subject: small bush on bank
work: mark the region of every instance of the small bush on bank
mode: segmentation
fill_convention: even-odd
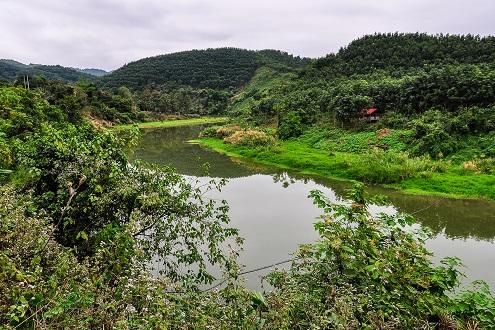
[[[230,136],[225,138],[224,141],[226,143],[236,145],[251,146],[249,147],[266,146],[273,145],[275,142],[275,138],[262,131],[251,129],[241,130],[236,132]]]
[[[230,125],[226,125],[221,127],[217,129],[217,137],[220,138],[225,138],[230,136],[234,134],[235,132],[243,130],[241,129],[243,128],[239,125],[234,124]]]
[[[495,329],[495,296],[491,291],[489,287],[485,282],[478,281],[473,283],[472,288],[466,291],[461,292],[458,296],[454,298],[454,303],[451,308],[451,313],[455,315],[458,314],[460,319],[467,323],[474,324],[473,320],[476,320],[478,324],[483,325],[485,329]],[[479,329],[474,327],[473,327],[470,329]]]
[[[495,174],[495,158],[483,158],[485,159],[481,159],[471,160],[463,163],[463,168],[466,170],[471,171],[477,173],[491,174]]]
[[[201,138],[213,137],[217,137],[217,131],[221,128],[218,126],[209,126],[202,130],[199,136]]]

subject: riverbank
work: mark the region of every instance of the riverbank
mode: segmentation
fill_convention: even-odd
[[[113,127],[118,129],[123,128],[128,128],[136,126],[141,129],[156,128],[161,128],[174,127],[187,126],[209,124],[218,124],[227,122],[229,118],[223,117],[199,117],[201,118],[182,119],[178,119],[159,121],[146,122],[134,124],[117,125]]]
[[[459,166],[441,164],[445,167],[439,172],[428,173],[424,172],[416,175],[408,174],[407,171],[413,171],[414,164],[393,164],[373,160],[360,154],[340,152],[329,152],[325,150],[317,149],[298,141],[281,141],[276,147],[266,148],[254,148],[223,143],[222,139],[212,138],[202,138],[193,141],[218,152],[231,156],[252,160],[260,163],[285,169],[295,170],[305,174],[316,175],[336,179],[367,181],[379,182],[380,177],[398,175],[396,182],[392,183],[381,183],[387,187],[391,187],[411,194],[432,195],[456,198],[495,199],[495,176],[486,174],[479,174],[463,171]]]

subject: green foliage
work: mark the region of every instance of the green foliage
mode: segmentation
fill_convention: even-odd
[[[76,247],[78,257],[92,255],[99,242],[100,232],[109,226],[132,226],[134,238],[138,240],[144,259],[164,262],[164,274],[175,280],[192,278],[199,282],[209,282],[213,279],[206,269],[207,263],[224,264],[230,262],[218,249],[225,239],[236,234],[235,230],[223,227],[228,221],[227,208],[202,197],[204,191],[187,182],[178,174],[167,168],[146,168],[142,165],[130,166],[122,149],[124,145],[109,132],[99,133],[90,128],[81,125],[77,127],[69,126],[63,130],[57,130],[49,126],[43,127],[27,141],[19,142],[16,149],[19,168],[27,168],[33,176],[22,186],[33,191],[33,203],[36,208],[45,212],[53,219],[58,243],[68,247]],[[181,275],[179,269],[188,265],[197,268]],[[199,248],[203,242],[208,248]],[[176,256],[172,261],[170,255]]]
[[[329,75],[336,75],[340,74],[347,75],[368,73],[373,70],[384,70],[405,71],[428,64],[453,63],[465,63],[472,64],[494,62],[495,39],[493,36],[483,37],[468,35],[430,35],[422,33],[395,33],[379,34],[368,35],[353,41],[348,46],[343,48],[336,54],[331,54],[324,58],[317,60],[314,64],[314,68]]]
[[[475,282],[471,288],[463,291],[455,297],[454,302],[450,309],[451,313],[460,317],[466,321],[470,319],[475,320],[481,328],[488,329],[495,328],[495,296],[492,292],[487,284],[483,282]]]
[[[34,327],[42,329],[67,328],[76,329],[101,328],[135,329],[168,328],[176,329],[187,328],[202,329],[213,326],[224,329],[250,328],[255,329],[258,324],[257,310],[252,305],[253,300],[248,292],[229,281],[229,285],[220,291],[199,292],[163,277],[157,279],[139,263],[141,253],[136,240],[132,234],[134,228],[123,226],[108,226],[98,234],[100,241],[93,256],[80,260],[76,258],[73,249],[64,248],[56,240],[50,218],[31,211],[29,195],[19,196],[12,188],[0,189],[0,285],[2,292],[0,299],[0,323],[4,329],[29,329]]]
[[[140,91],[136,92],[135,98],[138,106],[141,111],[147,111],[162,114],[187,114],[212,115],[224,113],[227,107],[231,94],[227,91],[208,88],[196,89],[189,87],[170,88],[162,87],[148,87]]]
[[[364,199],[362,185],[356,185],[350,195],[352,199],[349,203],[332,203],[320,192],[314,190],[311,194],[315,204],[325,212],[314,226],[321,238],[315,243],[302,246],[296,255],[296,259],[288,271],[273,272],[269,277],[270,283],[276,287],[275,294],[269,298],[269,304],[277,307],[276,312],[268,315],[272,327],[279,329],[307,329],[311,328],[344,329],[368,328],[373,329],[393,328],[410,329],[431,326],[448,313],[448,309],[452,303],[447,293],[459,284],[459,260],[452,258],[444,259],[439,267],[430,262],[430,252],[423,246],[428,235],[420,229],[411,230],[414,219],[407,215],[373,214],[369,209],[371,201]]]
[[[280,120],[278,131],[278,135],[281,139],[285,140],[291,138],[300,136],[303,132],[303,125],[299,116],[297,112],[292,111],[284,115]]]
[[[220,127],[218,126],[209,126],[202,130],[199,136],[200,137],[206,138],[211,137],[217,137],[217,132]]]
[[[483,158],[481,159],[477,159],[470,161],[464,163],[463,165],[464,169],[473,171],[477,173],[495,174],[495,158]]]
[[[493,140],[493,134],[490,135],[494,128],[495,116],[495,108],[485,108],[473,107],[463,109],[457,114],[453,114],[437,111],[427,111],[416,119],[412,121],[410,125],[414,131],[414,135],[410,143],[412,152],[416,154],[428,154],[434,157],[441,157],[457,153],[459,151],[467,156],[456,158],[466,159],[480,157],[494,156],[492,146],[489,141]],[[474,154],[468,151],[474,149],[476,150]]]
[[[38,129],[43,122],[52,121],[57,122],[66,120],[66,115],[59,109],[50,105],[44,98],[40,92],[32,92],[20,88],[10,87],[5,88],[0,88],[0,128],[4,138],[9,138],[12,136],[26,134]]]

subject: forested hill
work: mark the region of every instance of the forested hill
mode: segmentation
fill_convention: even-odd
[[[366,74],[378,69],[395,72],[401,72],[431,64],[470,64],[495,63],[495,36],[484,37],[469,35],[431,35],[420,33],[411,34],[395,33],[393,34],[381,34],[367,35],[352,42],[335,54],[331,54],[314,62],[313,68],[325,73],[349,75],[354,74]]]
[[[290,68],[303,67],[309,60],[295,57],[284,52],[273,50],[253,51],[236,48],[219,48],[217,49],[193,50],[146,58],[125,65],[121,68],[102,78],[103,86],[111,87],[127,86],[133,88],[140,88],[150,85],[185,86],[205,88],[225,89],[230,88],[238,88],[249,82],[257,68],[263,65],[284,66]]]
[[[412,34],[375,34],[360,38],[338,52],[312,62],[297,74],[285,77],[265,75],[262,88],[253,88],[260,79],[255,80],[241,93],[235,97],[229,111],[235,116],[242,116],[257,125],[277,123],[279,137],[286,139],[299,137],[314,126],[321,125],[367,130],[386,128],[414,134],[405,143],[402,151],[422,155],[427,154],[432,157],[454,157],[467,161],[475,158],[495,157],[495,62],[495,37]],[[375,108],[380,118],[376,123],[367,122],[363,109]]]
[[[74,82],[84,78],[89,80],[94,79],[94,76],[76,70],[76,69],[65,67],[58,65],[51,65],[31,64],[27,65],[13,60],[0,59],[0,80],[12,81],[23,75],[28,75],[32,77],[37,76],[41,76],[47,79],[64,81],[69,82]]]

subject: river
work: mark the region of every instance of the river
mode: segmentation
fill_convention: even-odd
[[[245,238],[244,248],[240,256],[240,263],[248,270],[275,263],[290,258],[290,253],[296,250],[299,244],[313,242],[317,237],[312,224],[321,213],[307,197],[310,191],[316,189],[323,191],[332,199],[340,199],[349,186],[347,182],[304,176],[232,158],[186,142],[197,137],[202,128],[201,126],[182,127],[145,130],[131,157],[162,165],[169,165],[176,168],[181,174],[206,180],[202,166],[206,162],[210,165],[209,176],[217,178],[228,178],[228,183],[217,196],[229,202],[232,226],[239,228],[241,237]],[[482,279],[495,288],[495,244],[495,201],[452,199],[427,196],[408,195],[394,190],[371,186],[368,191],[379,194],[387,195],[396,209],[414,214],[420,224],[427,227],[433,232],[433,236],[427,243],[427,247],[434,252],[434,259],[438,260],[446,256],[458,256],[466,267],[462,271],[467,275],[465,282]],[[267,272],[260,271],[246,275],[247,286],[254,289],[260,289],[260,276]]]

